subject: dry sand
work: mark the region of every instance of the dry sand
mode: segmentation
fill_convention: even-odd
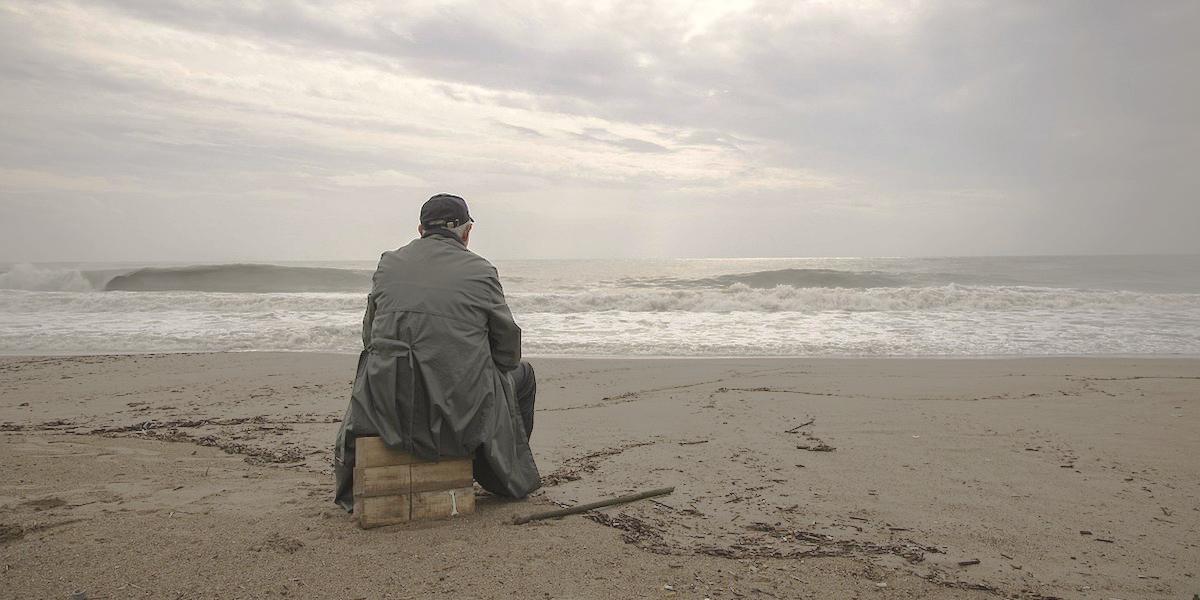
[[[1200,361],[1180,359],[865,360],[537,360],[539,403],[533,446],[548,487],[523,503],[482,496],[477,514],[462,519],[361,531],[331,503],[330,448],[353,376],[354,356],[307,354],[202,354],[0,359],[0,598],[66,598],[76,589],[93,598],[492,598],[1191,598],[1200,588]],[[676,494],[579,517],[520,526],[507,524],[515,514],[663,485],[676,485]]]

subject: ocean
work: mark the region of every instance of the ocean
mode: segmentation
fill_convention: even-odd
[[[1200,355],[1200,255],[1175,256],[563,260],[495,260],[516,320],[523,327],[525,355],[637,357],[778,356],[931,356]],[[358,352],[363,309],[374,261],[206,265],[101,264],[13,264],[0,266],[0,354],[16,355],[228,351],[301,351]]]

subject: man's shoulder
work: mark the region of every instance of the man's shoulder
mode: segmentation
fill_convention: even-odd
[[[418,238],[399,248],[383,252],[379,264],[381,270],[393,265],[412,263],[425,267],[434,266],[451,267],[463,274],[473,272],[495,276],[497,270],[487,259],[458,244],[432,237]]]

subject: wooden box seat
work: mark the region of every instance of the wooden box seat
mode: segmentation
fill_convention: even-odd
[[[426,461],[418,459],[411,454],[390,449],[377,437],[358,437],[356,441],[356,464],[354,472],[354,515],[360,527],[369,528],[420,520],[444,518],[473,513],[475,505],[473,482],[472,459],[468,457]]]

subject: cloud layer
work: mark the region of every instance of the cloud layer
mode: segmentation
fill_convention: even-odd
[[[443,190],[467,196],[480,222],[476,240],[480,251],[502,257],[656,256],[749,256],[1200,252],[1200,180],[1191,164],[1200,152],[1199,6],[1194,3],[600,2],[444,3],[198,2],[142,0],[125,2],[8,2],[0,10],[0,260],[194,260],[368,258],[409,239],[421,200]]]

